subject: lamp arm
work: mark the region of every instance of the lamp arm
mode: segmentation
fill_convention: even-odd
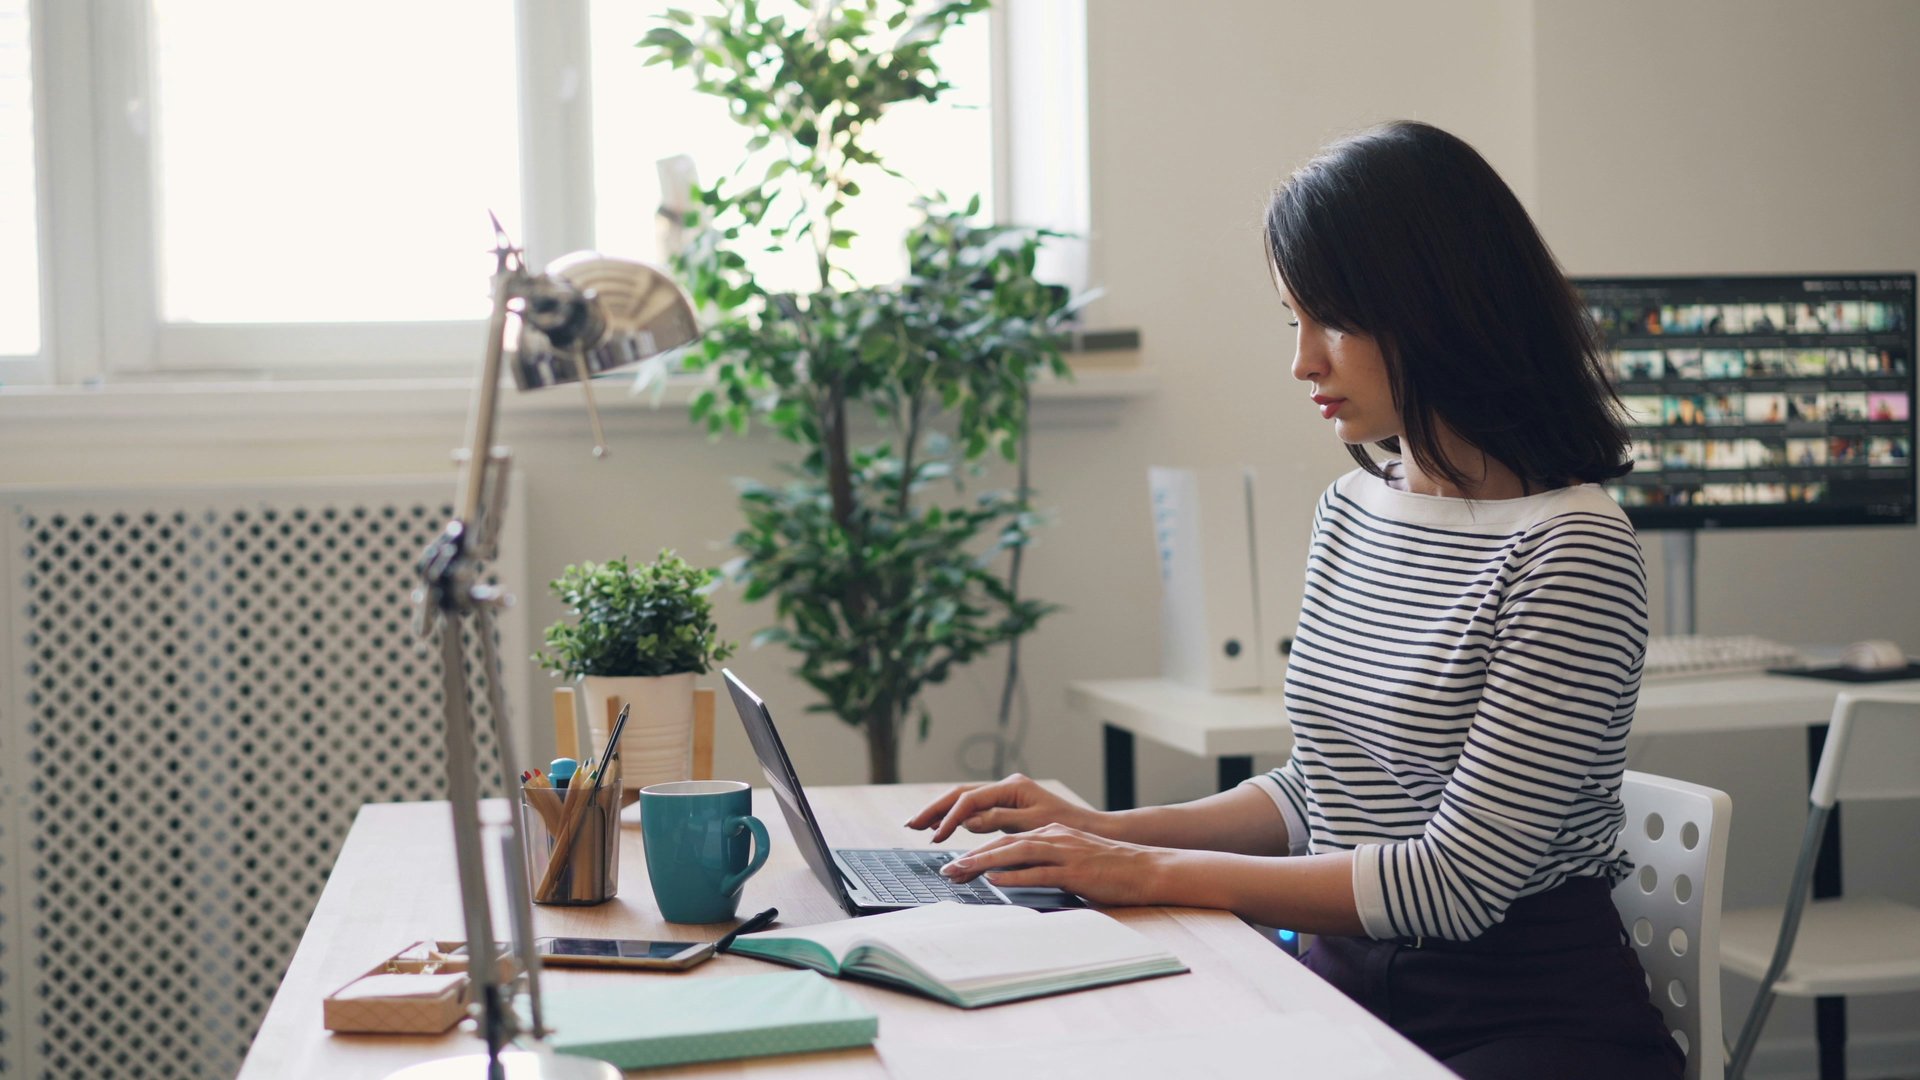
[[[469,979],[481,1010],[480,1023],[490,1059],[495,1059],[511,1037],[512,1018],[502,998],[484,870],[472,730],[463,629],[464,620],[444,611],[439,621],[442,660],[446,759],[461,904],[466,933]]]
[[[507,791],[512,792],[510,750],[503,698],[498,692],[498,659],[491,642],[492,622],[485,609],[503,601],[498,590],[477,582],[478,559],[491,544],[497,507],[490,505],[503,487],[508,461],[492,452],[508,307],[526,279],[512,249],[503,242],[493,283],[493,304],[485,356],[471,411],[456,514],[423,555],[420,568],[423,587],[417,598],[426,626],[437,618],[441,649],[447,773],[462,913],[466,931],[469,976],[490,1061],[497,1066],[502,1049],[519,1033],[508,992],[511,983],[501,977],[493,935],[491,907],[486,886],[473,721],[464,632],[469,615],[483,640],[485,663],[482,678],[488,688]],[[526,886],[524,855],[506,860],[514,943],[534,1001],[536,1034],[539,1023],[537,969],[525,959],[533,950]],[[509,850],[519,852],[520,823],[516,806],[507,827]]]
[[[512,947],[528,993],[530,1030],[536,1038],[545,1038],[549,1031],[544,1021],[541,985],[541,963],[535,943],[531,902],[530,873],[522,838],[527,834],[525,804],[509,795],[510,831],[501,837],[502,864],[506,879]],[[503,690],[504,678],[496,643],[496,628],[493,605],[482,605],[475,610],[475,624],[487,677],[485,681],[504,789],[510,793],[517,778],[508,753],[513,746],[508,708]]]
[[[513,258],[510,249],[502,248],[497,252],[500,264],[492,280],[493,296],[483,365],[469,417],[467,445],[468,449],[461,480],[461,501],[457,508],[457,517],[472,529],[482,508],[486,475],[490,461],[503,363],[504,341],[509,304],[520,291],[518,284],[525,279],[524,271]]]

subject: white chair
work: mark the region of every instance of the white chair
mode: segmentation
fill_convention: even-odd
[[[1613,898],[1649,980],[1649,992],[1677,1043],[1686,1054],[1685,1080],[1721,1080],[1724,1065],[1718,959],[1722,887],[1732,800],[1722,791],[1659,776],[1629,771],[1623,774],[1621,796],[1627,815],[1620,842],[1635,863],[1636,871],[1613,890]]]
[[[1809,901],[1809,886],[1829,818],[1838,801],[1920,797],[1920,693],[1862,690],[1839,693],[1812,787],[1806,829],[1785,905],[1728,913],[1723,921],[1721,961],[1726,970],[1760,981],[1759,991],[1733,1050],[1728,1076],[1738,1080],[1749,1062],[1775,996],[1816,997],[1920,990],[1920,908],[1884,899],[1847,897]]]

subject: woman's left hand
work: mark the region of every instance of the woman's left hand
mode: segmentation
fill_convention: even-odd
[[[1112,840],[1060,824],[1051,824],[1032,831],[992,840],[941,868],[942,873],[957,882],[966,882],[984,873],[992,884],[1007,887],[1053,887],[1063,889],[1096,904],[1138,905],[1158,903],[1159,882],[1166,863],[1176,852]]]

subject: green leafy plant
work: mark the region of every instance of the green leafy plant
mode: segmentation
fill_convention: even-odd
[[[860,170],[885,167],[866,139],[895,103],[936,100],[945,89],[932,53],[945,31],[988,6],[986,1],[851,0],[762,4],[752,0],[719,0],[710,16],[675,10],[640,43],[650,60],[690,72],[698,90],[726,99],[731,116],[752,130],[749,163],[695,195],[676,268],[709,325],[685,364],[714,372],[713,384],[694,398],[691,415],[714,433],[743,432],[755,418],[804,451],[787,484],[746,486],[736,574],[751,599],[773,596],[780,624],[755,640],[784,642],[800,654],[799,674],[826,698],[819,707],[866,731],[872,780],[897,781],[902,731],[914,716],[923,739],[930,723],[921,692],[996,645],[1010,646],[1000,719],[1003,738],[1018,670],[1018,642],[1052,607],[1019,595],[1020,558],[1037,522],[1026,477],[1031,383],[1045,374],[1067,375],[1058,344],[1071,307],[1066,290],[1037,280],[1033,269],[1045,233],[974,222],[979,199],[959,211],[934,198],[915,201],[921,219],[905,238],[908,274],[899,282],[863,286],[841,262],[854,237],[838,217],[861,194]],[[755,260],[805,246],[815,275],[807,291],[771,291],[754,277]],[[1017,467],[1017,490],[967,497],[963,484],[994,454]]]
[[[709,594],[718,583],[719,571],[694,568],[670,551],[663,551],[655,562],[630,565],[622,559],[568,566],[549,588],[566,604],[570,618],[549,626],[544,633],[545,649],[533,657],[545,668],[558,676],[659,676],[689,672],[703,674],[732,654],[734,646],[718,639]]]

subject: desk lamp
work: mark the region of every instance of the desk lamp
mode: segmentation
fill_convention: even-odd
[[[504,976],[493,936],[482,845],[465,634],[469,618],[482,652],[483,672],[505,790],[511,793],[516,779],[494,636],[494,610],[511,602],[501,589],[478,580],[479,565],[494,556],[509,464],[505,450],[491,446],[510,314],[516,317],[518,340],[509,368],[520,391],[578,381],[585,392],[596,458],[607,452],[590,382],[593,375],[622,368],[697,339],[699,333],[691,304],[682,290],[655,267],[583,251],[564,257],[532,275],[495,217],[496,264],[485,356],[470,415],[457,512],[420,559],[421,586],[415,591],[415,631],[423,638],[439,636],[443,670],[446,759],[472,996],[487,1053],[433,1061],[392,1073],[391,1080],[486,1077],[495,1080],[617,1080],[620,1071],[602,1061],[553,1053],[543,1041],[549,1031],[544,1024],[519,800],[509,797],[510,817],[500,837],[516,975]],[[512,1009],[512,989],[524,978],[529,1000],[529,1028]],[[522,1035],[532,1036],[529,1050],[502,1053],[505,1045]]]

